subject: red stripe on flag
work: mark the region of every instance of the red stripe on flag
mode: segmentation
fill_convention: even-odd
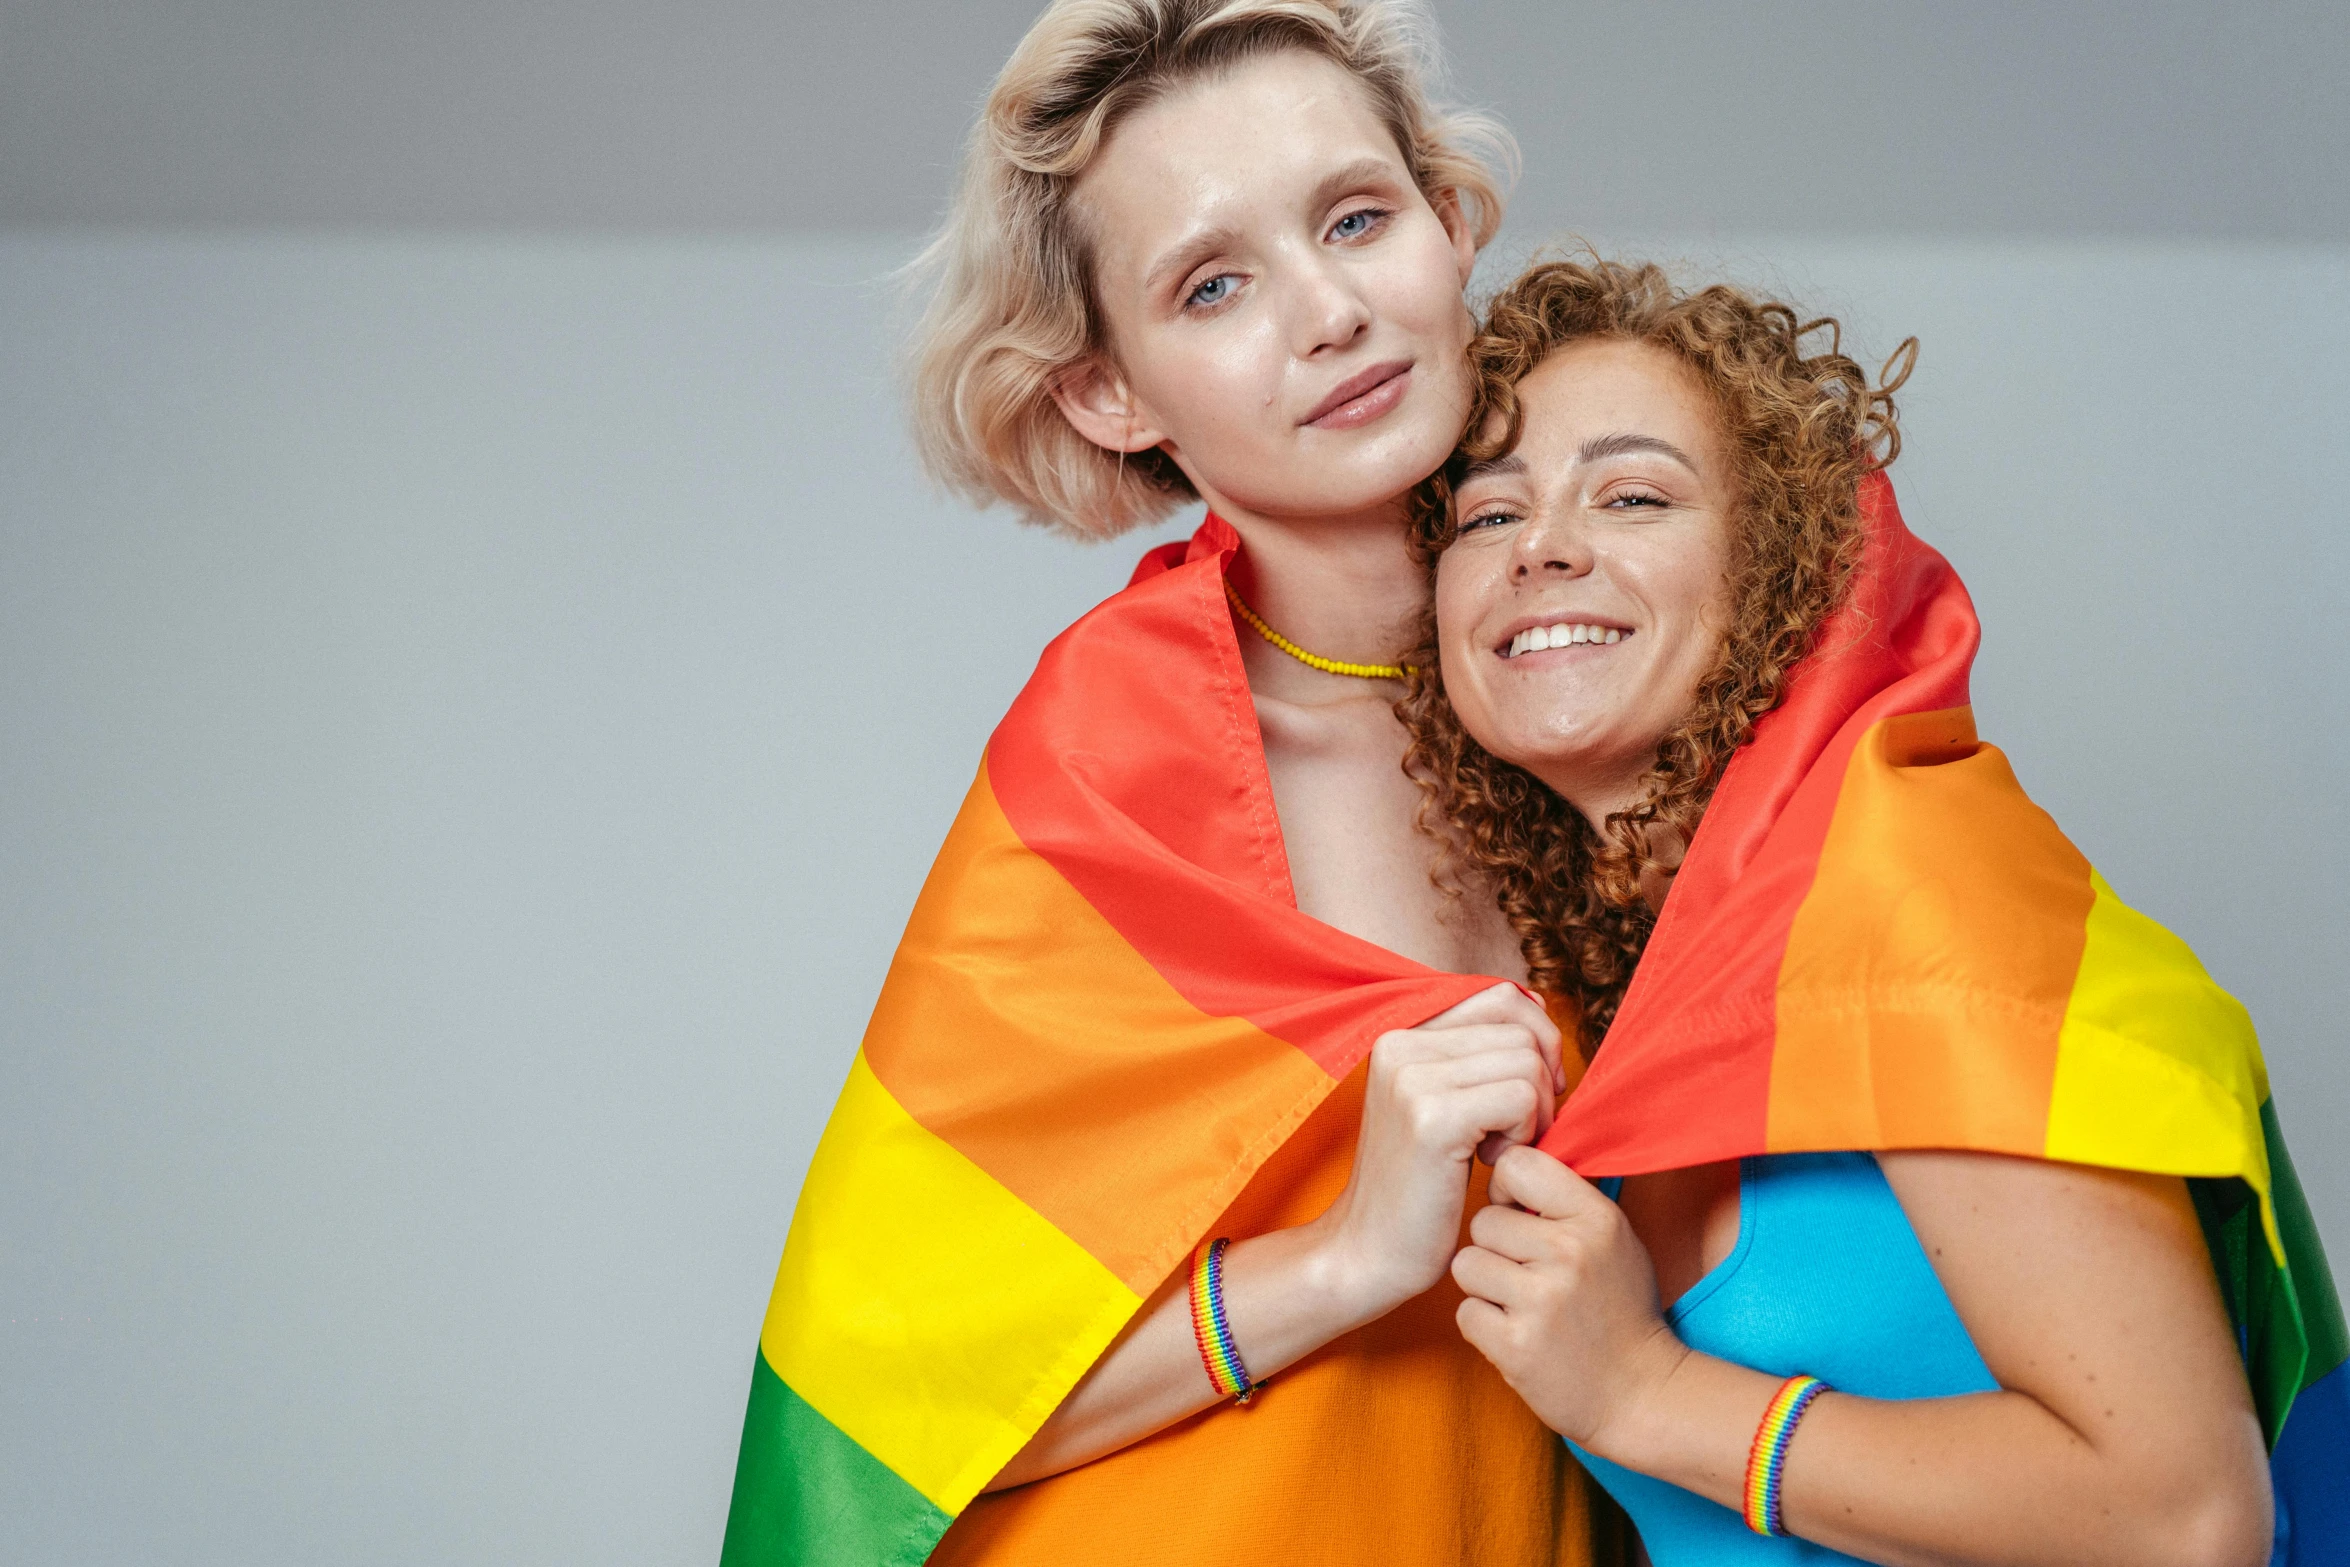
[[[988,767],[999,805],[1024,844],[1048,862],[1183,996],[1207,1015],[1244,1018],[1306,1053],[1334,1078],[1346,1074],[1383,1029],[1412,1025],[1495,981],[1440,973],[1310,918],[1296,909],[1252,702],[1221,586],[1225,559],[1238,542],[1227,526],[1211,518],[1180,565],[1148,575],[1080,621],[1047,649],[1032,680],[990,741]]]

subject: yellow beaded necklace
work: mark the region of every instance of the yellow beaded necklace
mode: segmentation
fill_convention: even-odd
[[[1402,679],[1412,671],[1411,666],[1361,664],[1330,659],[1308,652],[1277,632],[1246,603],[1227,578],[1224,585],[1227,597],[1236,613],[1271,645],[1312,668],[1331,674],[1367,679]]]

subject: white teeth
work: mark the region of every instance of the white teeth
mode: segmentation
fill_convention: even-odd
[[[1588,624],[1555,623],[1547,626],[1535,626],[1515,633],[1506,656],[1513,658],[1525,653],[1582,644],[1612,645],[1620,641],[1625,634],[1621,629]]]

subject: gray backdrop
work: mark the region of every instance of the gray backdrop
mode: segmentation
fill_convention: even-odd
[[[395,138],[319,133],[350,80],[462,128],[462,92],[405,99],[387,80],[483,50],[387,46],[377,75],[341,19],[216,4],[209,53],[138,6],[0,11],[0,1148],[0,1561],[35,1563],[701,1563],[714,1560],[755,1333],[798,1179],[916,889],[993,721],[1052,632],[1120,582],[1146,537],[1087,550],[939,502],[911,469],[888,380],[890,270],[913,231],[801,232],[719,182],[668,217],[619,169],[610,213],[565,194],[561,102],[473,128],[531,180],[428,179]],[[2228,153],[2277,130],[2166,123],[2151,150],[2074,153],[2091,211],[1989,193],[2008,147],[2068,132],[1986,112],[1978,140],[1942,149],[1955,220],[1919,191],[1838,214],[1707,183],[1711,144],[1820,161],[1816,128],[1747,146],[1742,76],[1684,6],[1690,57],[1721,80],[1602,162],[1530,93],[1509,104],[1536,174],[1495,267],[1575,224],[1611,248],[1728,271],[1846,315],[1869,353],[1924,337],[1896,480],[1913,525],[1957,560],[1984,612],[1980,722],[2123,894],[2182,932],[2261,1021],[2284,1114],[2336,1256],[2350,1258],[2350,1074],[2340,1055],[2350,843],[2335,785],[2350,760],[2337,628],[2350,561],[2350,223],[2324,159]],[[437,198],[340,209],[229,168],[274,91],[279,161],[409,181]],[[905,58],[971,96],[1019,24],[980,7]],[[1976,55],[2029,66],[2052,46],[2013,18],[1956,42],[1921,111],[1963,118]],[[1514,14],[1562,64],[1556,94],[1637,118],[1638,95],[1538,7]],[[1459,76],[1537,84],[1497,5],[1454,27]],[[2152,26],[2079,90],[2110,132],[2167,59]],[[1773,46],[1870,77],[1841,24]],[[156,124],[213,152],[164,169],[121,150]],[[847,23],[808,16],[803,40],[854,77]],[[2235,53],[2309,54],[2282,11]],[[687,144],[706,126],[684,71],[663,88]],[[1918,14],[1895,9],[1880,46],[1916,69]],[[943,167],[959,107],[908,151]],[[414,4],[389,13],[451,32],[457,13]],[[2178,176],[2164,206],[2140,166],[2167,157]]]

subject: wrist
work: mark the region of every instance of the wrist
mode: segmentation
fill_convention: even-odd
[[[1618,1464],[1643,1473],[1657,1474],[1659,1465],[1669,1464],[1682,1422],[1675,1413],[1683,1384],[1701,1369],[1701,1358],[1660,1321],[1655,1332],[1627,1362],[1628,1379],[1623,1391],[1602,1414],[1583,1444],[1591,1451]]]
[[[1303,1285],[1315,1296],[1328,1320],[1344,1324],[1336,1331],[1343,1332],[1380,1318],[1410,1297],[1411,1291],[1401,1290],[1390,1269],[1384,1268],[1343,1222],[1333,1222],[1333,1215],[1327,1214],[1301,1228],[1300,1237],[1307,1243],[1300,1274]]]

